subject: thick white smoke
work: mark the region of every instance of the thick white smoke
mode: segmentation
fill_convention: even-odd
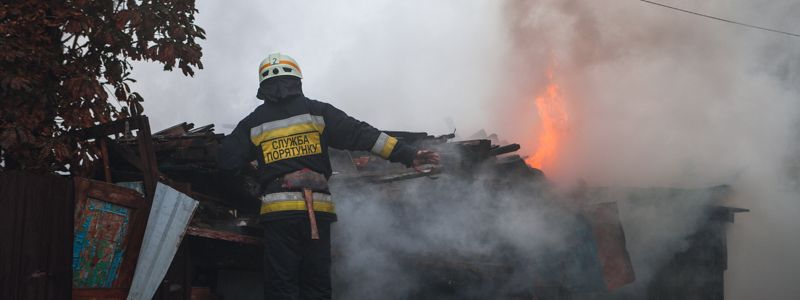
[[[637,1],[579,1],[575,0],[507,1],[386,1],[364,0],[333,3],[329,1],[236,3],[212,1],[199,2],[199,24],[209,32],[204,45],[204,69],[193,79],[184,79],[176,73],[164,73],[151,65],[136,65],[146,109],[156,130],[179,122],[214,123],[224,132],[260,103],[255,98],[257,65],[268,52],[279,50],[296,57],[304,71],[304,89],[309,97],[330,102],[356,117],[386,130],[413,130],[443,133],[450,130],[449,117],[462,137],[484,128],[509,141],[534,141],[539,128],[533,98],[544,90],[547,67],[553,67],[554,80],[560,84],[568,105],[570,120],[557,168],[544,172],[567,187],[580,178],[594,185],[697,187],[730,183],[737,192],[731,204],[753,210],[739,215],[730,232],[726,295],[728,299],[790,299],[800,291],[794,279],[800,267],[800,241],[794,232],[799,226],[798,175],[798,116],[800,101],[800,39],[742,27],[669,10]],[[788,0],[762,2],[663,0],[672,5],[768,27],[792,31],[800,27],[800,2]],[[522,152],[531,153],[536,145],[528,142]]]
[[[541,66],[542,61],[557,59],[555,78],[563,87],[570,114],[570,128],[565,134],[565,145],[556,169],[549,173],[568,185],[581,177],[594,185],[695,187],[730,183],[738,193],[731,205],[751,208],[752,212],[740,215],[731,232],[729,267],[726,284],[727,299],[791,299],[800,292],[794,281],[800,262],[792,253],[800,252],[800,241],[793,232],[800,224],[796,218],[800,210],[797,186],[798,115],[800,76],[797,58],[800,53],[800,39],[738,26],[673,11],[636,1],[610,3],[591,1],[510,1],[505,10],[512,30],[513,53],[531,66]],[[759,4],[742,1],[668,1],[672,5],[765,26],[789,30],[797,28],[800,5],[797,1],[774,1]],[[523,95],[515,98],[525,103],[541,92],[543,72],[523,68],[517,80],[538,83],[538,91],[519,90]]]

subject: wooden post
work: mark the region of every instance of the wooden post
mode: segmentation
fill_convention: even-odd
[[[131,221],[132,225],[131,240],[128,248],[129,254],[133,258],[129,261],[134,265],[126,266],[131,270],[135,270],[135,265],[138,260],[139,252],[143,239],[153,200],[155,193],[156,185],[158,181],[157,174],[159,173],[153,147],[148,118],[145,116],[139,116],[136,124],[138,129],[137,136],[143,175],[143,180],[145,199],[145,203],[141,209],[141,213],[137,214],[135,219]],[[126,276],[126,282],[132,282],[133,272],[127,274],[120,274],[120,276]]]
[[[96,139],[99,140],[101,149],[101,154],[103,162],[105,181],[109,183],[112,183],[111,173],[110,169],[110,165],[108,155],[109,155],[107,143],[106,140],[108,139],[104,137],[100,138]]]

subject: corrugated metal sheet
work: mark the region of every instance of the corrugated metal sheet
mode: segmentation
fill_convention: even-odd
[[[151,299],[162,281],[181,242],[198,202],[168,186],[159,183],[156,190],[143,242],[128,299]]]
[[[73,183],[70,179],[54,175],[42,175],[19,172],[0,172],[0,299],[70,299],[71,281],[71,272],[70,265],[72,238],[74,200]]]

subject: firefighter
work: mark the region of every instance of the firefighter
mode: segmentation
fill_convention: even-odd
[[[301,82],[302,74],[297,62],[286,54],[273,53],[259,64],[260,86],[256,96],[264,102],[238,124],[231,134],[224,139],[218,155],[218,162],[221,168],[236,172],[248,167],[252,161],[257,161],[256,173],[262,188],[260,213],[264,236],[265,299],[331,299],[330,267],[331,263],[330,248],[331,223],[336,221],[335,205],[326,185],[322,187],[306,187],[301,191],[287,182],[287,178],[296,174],[318,174],[324,182],[332,173],[327,147],[348,150],[369,151],[385,159],[412,167],[439,163],[439,154],[433,151],[416,149],[366,123],[353,118],[330,104],[310,99],[303,94]]]

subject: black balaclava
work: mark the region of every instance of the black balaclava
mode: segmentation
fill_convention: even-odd
[[[261,100],[273,102],[280,102],[293,97],[303,95],[302,88],[301,79],[294,76],[279,76],[267,79],[261,82],[256,97]]]

